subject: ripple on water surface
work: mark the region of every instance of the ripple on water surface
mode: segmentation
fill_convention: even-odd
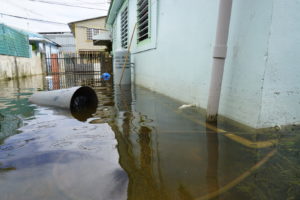
[[[1,199],[78,199],[98,200],[128,199],[132,200],[217,199],[231,200],[236,199],[300,199],[300,158],[300,128],[294,127],[280,131],[255,131],[239,126],[234,123],[221,122],[217,124],[205,124],[205,115],[201,110],[194,107],[179,109],[182,103],[145,89],[125,86],[112,88],[108,85],[104,87],[94,86],[99,98],[99,104],[95,114],[84,122],[74,119],[70,113],[50,108],[41,107],[29,104],[27,98],[38,88],[49,88],[49,82],[44,85],[37,80],[31,79],[18,84],[10,82],[0,83],[0,117],[1,130],[0,134],[0,189]]]
[[[127,175],[120,166],[118,162],[119,158],[116,146],[117,144],[114,133],[108,124],[104,123],[92,124],[88,122],[81,122],[73,118],[69,112],[54,109],[31,105],[28,101],[30,95],[43,86],[32,85],[28,88],[17,88],[15,83],[4,84],[12,87],[3,88],[3,83],[0,94],[0,177],[0,188],[1,200],[10,199],[104,199],[126,199],[127,187]]]

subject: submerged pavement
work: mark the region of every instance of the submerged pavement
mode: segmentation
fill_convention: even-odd
[[[300,158],[300,127],[290,127],[281,131],[271,130],[256,131],[222,119],[218,124],[206,124],[204,111],[194,107],[179,109],[183,103],[139,87],[115,86],[102,82],[94,76],[64,77],[46,80],[41,77],[35,77],[13,81],[0,82],[0,105],[0,189],[1,199],[135,199],[139,200],[150,199],[172,200],[193,199],[300,199]],[[84,122],[79,121],[67,112],[30,104],[27,99],[34,91],[64,88],[82,84],[92,86],[97,92],[99,103],[96,113]]]

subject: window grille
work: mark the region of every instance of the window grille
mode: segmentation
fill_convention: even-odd
[[[100,30],[98,29],[93,29],[93,34],[94,36],[99,34],[100,32]]]
[[[138,38],[138,42],[140,42],[148,38],[149,38],[149,0],[138,0],[137,7],[137,22],[138,22],[137,26]]]
[[[123,48],[127,48],[128,46],[128,7],[127,7],[122,11],[121,16],[121,45]]]
[[[87,29],[87,40],[92,40],[93,36],[98,35],[100,33],[100,29],[88,28]]]

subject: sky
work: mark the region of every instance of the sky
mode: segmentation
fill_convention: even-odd
[[[0,22],[10,26],[29,31],[36,32],[69,32],[70,30],[67,23],[84,19],[107,15],[109,7],[109,0],[0,0]],[[36,19],[36,20],[23,19],[17,17],[29,18]],[[37,20],[44,20],[49,22],[41,22]],[[63,5],[57,5],[59,4],[65,4]],[[51,23],[53,22],[59,22],[57,23]],[[14,17],[8,15],[13,15]]]

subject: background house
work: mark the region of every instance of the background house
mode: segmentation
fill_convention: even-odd
[[[219,114],[246,125],[256,128],[269,127],[279,125],[300,124],[300,83],[299,79],[300,71],[299,65],[300,59],[298,55],[300,51],[300,15],[299,11],[300,5],[298,0],[281,1],[273,0],[262,1],[256,0],[252,1],[233,1],[230,25],[227,55],[223,77],[219,110]],[[137,27],[133,39],[131,54],[132,60],[135,64],[135,83],[185,102],[195,104],[203,109],[207,108],[211,74],[212,70],[213,51],[217,22],[219,0],[170,1],[148,0],[114,0],[111,5],[107,21],[113,32],[113,54],[117,51],[127,49],[129,40],[137,22]]]
[[[51,40],[40,34],[21,30],[24,34],[28,35],[30,45],[31,45],[32,50],[32,54],[36,55],[38,54],[41,60],[41,64],[44,71],[45,72],[53,71],[58,72],[59,72],[58,65],[59,59],[58,61],[60,49],[59,51],[59,49],[61,46],[55,42]],[[42,58],[41,54],[43,55],[45,59]]]
[[[54,55],[56,55],[57,56],[59,52],[59,48],[62,47],[57,43],[47,38],[40,34],[21,30],[21,32],[27,35],[29,40],[29,44],[33,47],[30,48],[36,53],[43,53],[49,58]]]
[[[59,50],[60,52],[65,53],[75,53],[76,51],[75,40],[73,34],[70,32],[41,32],[40,34],[44,36],[54,42],[60,45]]]
[[[69,26],[75,38],[76,50],[80,55],[83,55],[105,51],[106,47],[104,46],[94,46],[93,41],[93,36],[98,35],[102,33],[106,33],[109,31],[105,29],[105,24],[106,16],[102,16],[102,17],[93,18],[89,19],[86,19],[69,23]]]

